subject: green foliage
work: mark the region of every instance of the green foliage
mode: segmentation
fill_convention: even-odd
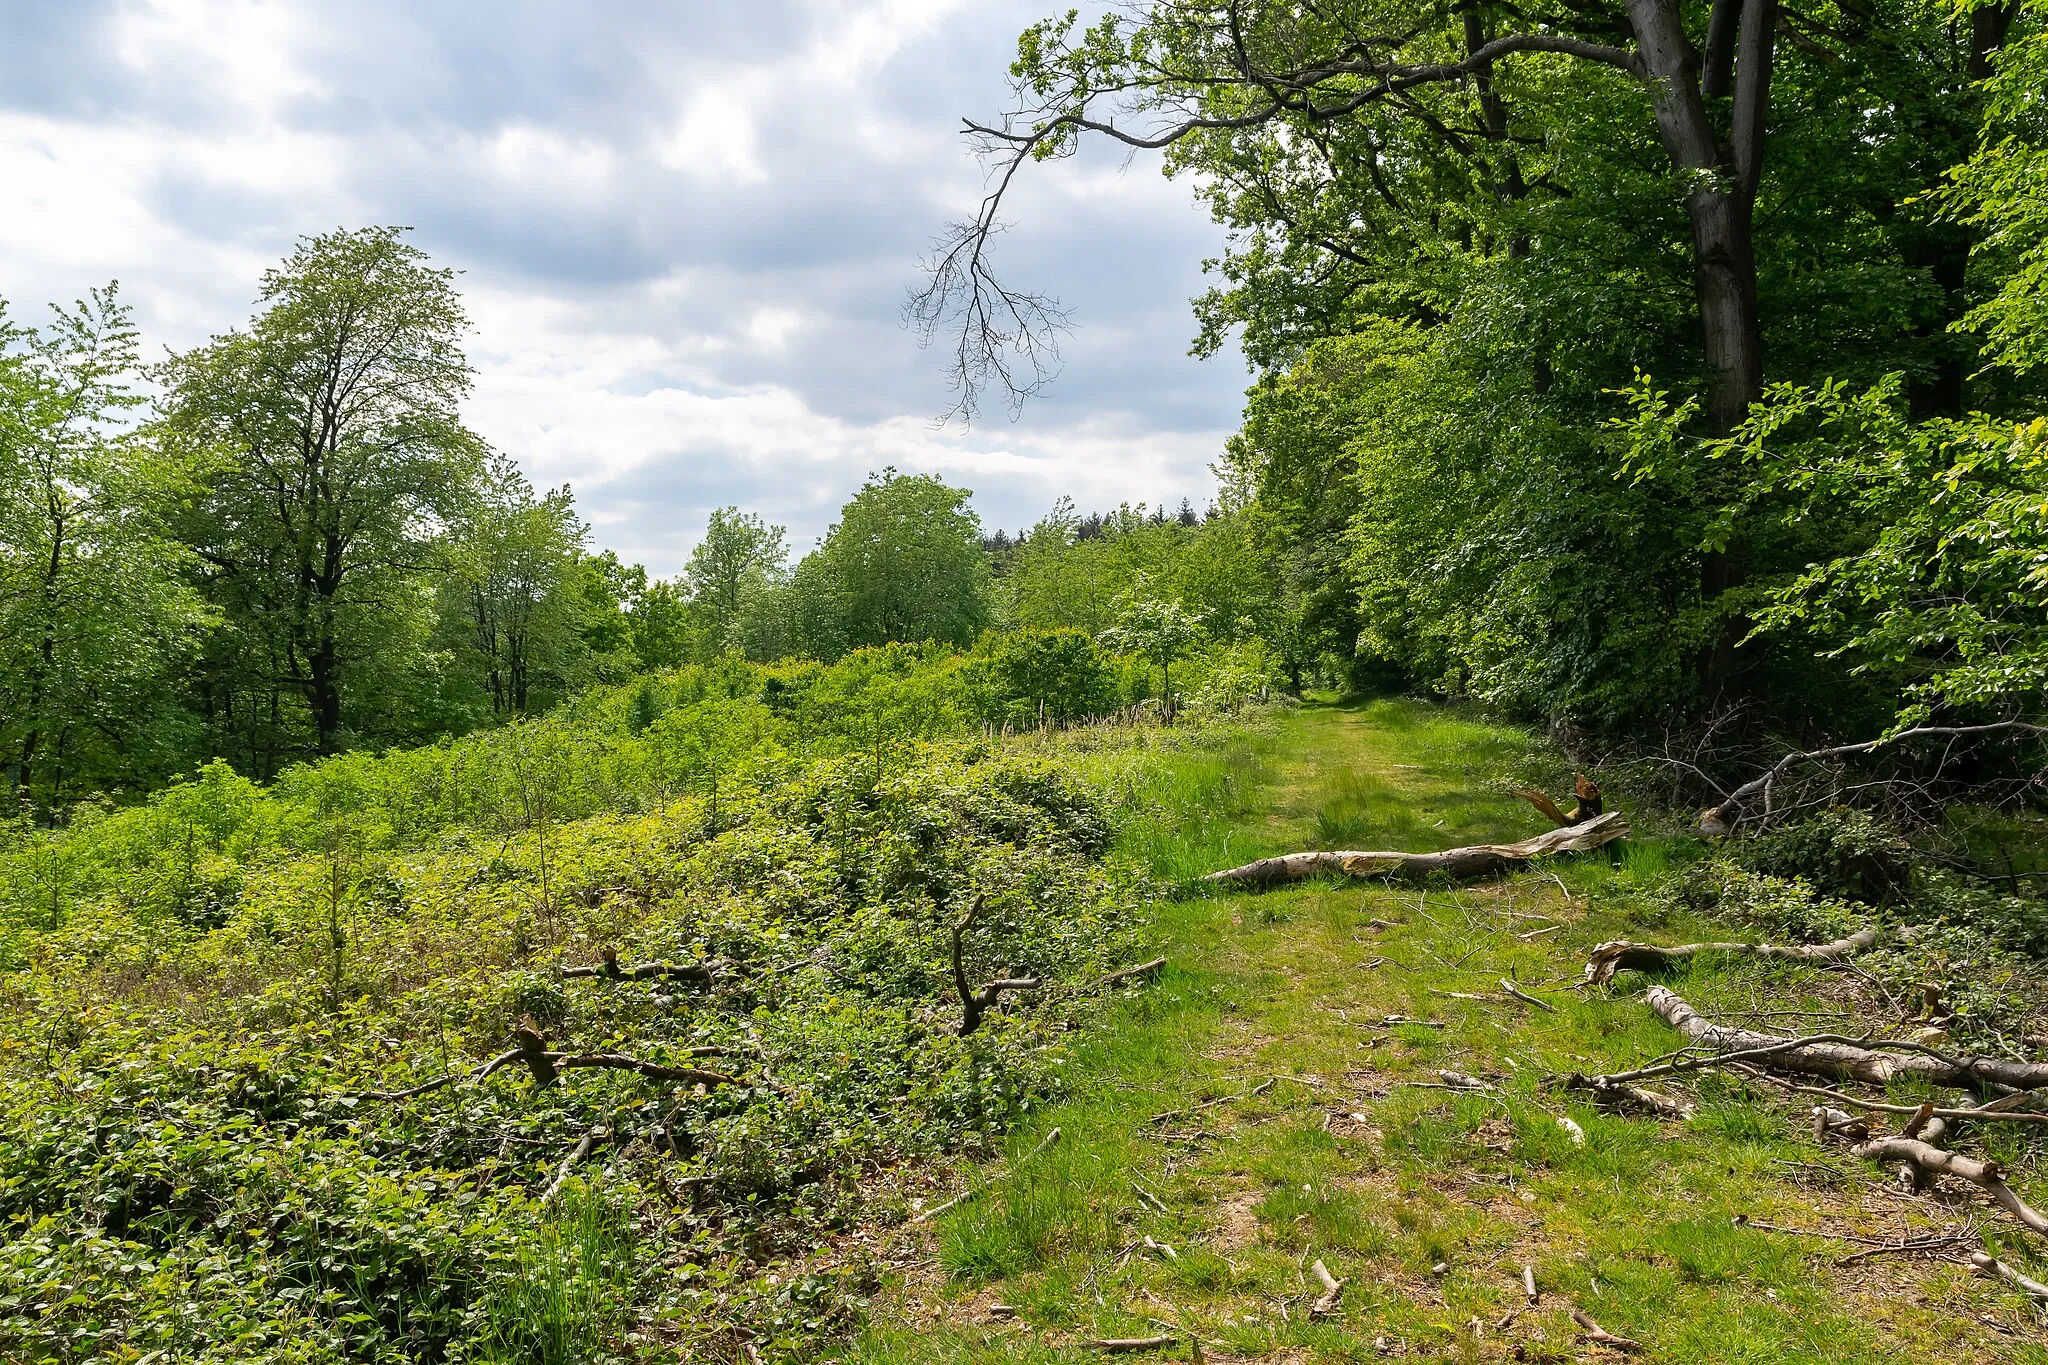
[[[1060,1090],[1069,1030],[1098,1006],[1074,988],[1135,951],[1137,882],[1107,856],[1112,830],[1103,800],[1052,763],[961,747],[946,735],[972,725],[966,660],[938,647],[894,645],[823,666],[754,667],[732,658],[587,693],[552,713],[421,750],[339,754],[258,787],[218,761],[128,811],[82,812],[68,828],[9,827],[0,850],[0,942],[9,952],[0,1069],[0,1354],[35,1362],[154,1352],[251,1360],[628,1358],[652,1311],[669,1334],[718,1334],[737,1318],[768,1339],[809,1340],[839,1323],[847,1288],[823,1281],[780,1289],[746,1273],[830,1233],[863,1207],[854,1177],[875,1165],[984,1143]],[[582,1069],[538,1087],[517,1067],[469,1077],[522,1021],[565,1049],[716,1068],[739,1082],[702,1089],[629,1072]],[[986,901],[963,946],[970,974],[1043,976],[1040,998],[1012,997],[964,1039],[951,980],[951,926],[973,897]],[[711,985],[560,975],[613,950],[626,962],[705,963]],[[602,1127],[605,1146],[545,1209],[535,1202],[576,1138]],[[465,1078],[403,1098],[383,1096],[454,1072]]]
[[[265,774],[299,753],[334,753],[352,732],[409,734],[416,729],[409,714],[429,665],[431,569],[443,559],[430,528],[436,520],[457,514],[482,468],[483,446],[462,424],[457,408],[471,381],[460,340],[467,322],[449,270],[431,267],[398,229],[375,228],[306,238],[286,263],[264,275],[261,311],[245,331],[230,331],[165,363],[157,377],[166,391],[162,440],[207,462],[203,486],[187,515],[186,538],[207,565],[206,590],[228,625],[209,641],[202,683],[217,751],[249,755],[250,766]]]
[[[9,324],[0,305],[0,754],[23,807],[54,807],[96,782],[141,785],[160,778],[185,741],[174,717],[151,703],[170,673],[190,655],[210,617],[188,580],[195,558],[172,534],[169,520],[193,488],[195,462],[155,448],[127,425],[127,412],[143,401],[129,389],[137,368],[137,336],[111,285],[37,330]]]
[[[847,645],[857,647],[926,640],[967,645],[985,625],[987,563],[980,546],[980,521],[967,507],[968,494],[929,475],[900,475],[892,468],[870,479],[843,510],[816,552],[827,590],[839,602]]]

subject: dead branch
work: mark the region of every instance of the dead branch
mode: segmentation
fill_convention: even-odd
[[[1587,1340],[1626,1353],[1632,1353],[1644,1349],[1640,1342],[1610,1333],[1578,1307],[1570,1309],[1570,1316],[1582,1329]]]
[[[766,1082],[750,1082],[728,1074],[699,1068],[658,1063],[619,1053],[577,1054],[554,1052],[546,1054],[550,1062],[559,1069],[591,1068],[629,1070],[652,1078],[704,1085],[708,1087],[723,1086],[771,1088]]]
[[[390,1101],[401,1100],[431,1092],[465,1079],[475,1081],[483,1079],[505,1064],[518,1059],[522,1053],[515,1048],[466,1072],[451,1072],[427,1082],[406,1089],[393,1091],[374,1090],[357,1092],[356,1098]]]
[[[951,930],[951,958],[954,981],[962,1002],[963,1016],[957,1033],[963,1037],[976,1032],[987,1010],[995,1007],[1004,991],[1038,989],[1042,983],[1038,978],[1001,978],[989,981],[977,991],[970,988],[963,964],[963,936],[978,915],[985,900],[978,894],[966,914]]]
[[[1082,994],[1089,994],[1128,979],[1153,975],[1163,969],[1168,959],[1162,956],[1147,962],[1115,971],[1097,979],[1083,988]]]
[[[1682,1121],[1690,1119],[1696,1111],[1696,1105],[1690,1100],[1627,1084],[1605,1076],[1588,1077],[1578,1073],[1567,1073],[1557,1078],[1557,1082],[1563,1089],[1586,1092],[1598,1106],[1622,1111],[1645,1110],[1661,1117]]]
[[[1941,1175],[1951,1175],[1979,1186],[2026,1227],[2040,1235],[2048,1238],[2048,1219],[2025,1203],[2003,1180],[2001,1171],[1995,1162],[1980,1160],[1947,1151],[1915,1138],[1897,1135],[1870,1140],[1853,1148],[1854,1155],[1875,1161],[1900,1161],[1910,1166],[1918,1177],[1925,1179]]]
[[[1311,1265],[1311,1271],[1325,1290],[1310,1307],[1311,1320],[1327,1317],[1336,1311],[1340,1302],[1344,1283],[1332,1275],[1322,1260],[1318,1259]]]
[[[1986,1105],[1973,1107],[1931,1107],[1930,1116],[1946,1120],[1959,1120],[2048,1124],[2048,1113],[2019,1111]],[[1916,1115],[1922,1106],[1887,1103],[1851,1096],[1834,1089],[1800,1084],[1770,1077],[1789,1091],[1832,1100],[1864,1111],[1902,1115]],[[1839,1122],[1829,1119],[1830,1129],[1840,1127]],[[2014,1098],[2022,1097],[2029,1092],[2020,1092]]]
[[[1098,1339],[1079,1343],[1082,1349],[1111,1353],[1129,1352],[1162,1348],[1176,1344],[1178,1338],[1170,1334],[1150,1337]]]
[[[1603,813],[1603,798],[1599,787],[1583,774],[1576,774],[1574,785],[1576,803],[1570,812],[1562,811],[1548,795],[1538,790],[1518,789],[1511,793],[1526,801],[1562,828],[1582,823]]]
[[[1911,738],[1940,736],[1955,739],[1997,732],[2020,732],[2048,735],[2048,727],[2017,721],[2005,721],[1967,726],[1918,726],[1878,739],[1786,754],[1762,774],[1734,788],[1719,805],[1700,811],[1701,830],[1711,833],[1728,833],[1748,818],[1741,809],[1751,797],[1762,795],[1764,808],[1758,822],[1768,822],[1772,814],[1771,797],[1774,784],[1787,769],[1800,763],[1862,754]]]
[[[663,977],[682,980],[704,987],[712,985],[712,972],[706,964],[641,963],[631,967],[621,967],[616,949],[606,948],[601,955],[601,964],[560,968],[560,975],[567,979],[602,977],[617,980],[630,980]]]
[[[1505,992],[1516,999],[1547,1012],[1556,1012],[1556,1006],[1525,991],[1510,979],[1505,977],[1500,979],[1500,984]]]
[[[1027,1154],[981,1185],[971,1186],[959,1195],[919,1214],[910,1220],[913,1224],[926,1222],[982,1192],[998,1181],[1012,1174],[1056,1143],[1061,1138],[1061,1128],[1055,1127],[1048,1132],[1044,1139]]]
[[[1716,953],[1820,964],[1837,963],[1877,944],[1883,935],[1879,928],[1871,927],[1830,943],[1814,945],[1784,945],[1738,942],[1703,942],[1666,947],[1626,940],[1605,941],[1593,949],[1585,967],[1585,981],[1595,985],[1608,985],[1618,971],[1633,970],[1646,973],[1667,971],[1680,961],[1701,954]]]
[[[1846,1037],[1832,1034],[1789,1039],[1713,1024],[1667,988],[1655,985],[1645,996],[1646,1003],[1675,1029],[1718,1054],[1615,1075],[1610,1080],[1630,1081],[1738,1060],[1759,1061],[1773,1069],[1819,1075],[1883,1085],[1896,1078],[1917,1077],[1938,1085],[1965,1087],[1984,1082],[2025,1090],[2048,1086],[2048,1063],[2017,1061],[1976,1055],[1955,1057],[1910,1041]]]
[[[588,1157],[598,1142],[609,1135],[609,1129],[601,1126],[591,1130],[582,1137],[560,1164],[552,1180],[542,1193],[540,1202],[544,1205],[551,1203],[563,1187],[575,1166]]]
[[[1535,858],[1602,847],[1628,835],[1629,826],[1620,812],[1609,812],[1587,821],[1510,844],[1468,846],[1432,853],[1337,851],[1307,851],[1279,855],[1206,875],[1202,880],[1214,883],[1237,883],[1262,889],[1325,874],[1419,882],[1435,874],[1460,881],[1499,876],[1526,869]]]
[[[2038,1301],[2048,1304],[2048,1286],[2032,1279],[2006,1263],[1980,1251],[1970,1257],[1971,1265],[1981,1274],[1994,1275],[2005,1280]]]

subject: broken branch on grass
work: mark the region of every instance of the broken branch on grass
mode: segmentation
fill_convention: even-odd
[[[1666,1022],[1699,1045],[1716,1049],[1716,1055],[1681,1060],[1608,1077],[1615,1081],[1631,1081],[1738,1061],[1758,1061],[1774,1069],[1882,1084],[1899,1078],[1916,1077],[1933,1084],[1960,1087],[1986,1082],[2026,1090],[2048,1087],[2048,1063],[2016,1061],[1975,1055],[1955,1057],[1907,1040],[1858,1038],[1829,1034],[1790,1039],[1714,1024],[1669,989],[1657,985],[1648,991],[1644,1001]]]
[[[1224,1096],[1183,1108],[1171,1110],[1156,1114],[1147,1120],[1147,1124],[1157,1124],[1169,1119],[1183,1116],[1213,1108],[1239,1100],[1265,1093],[1277,1083],[1278,1077],[1272,1077],[1256,1086],[1234,1095]]]
[[[1996,1163],[1950,1152],[1915,1138],[1896,1135],[1871,1140],[1852,1148],[1855,1155],[1875,1161],[1903,1161],[1921,1178],[1951,1175],[1979,1186],[2026,1227],[2037,1234],[2048,1237],[2048,1219],[2025,1203],[2005,1182]]]
[[[1307,851],[1279,855],[1206,875],[1202,880],[1214,883],[1237,883],[1262,889],[1323,874],[1415,881],[1438,875],[1460,880],[1500,876],[1525,869],[1538,857],[1596,849],[1628,835],[1628,824],[1619,812],[1608,812],[1578,824],[1509,844],[1468,846],[1432,853],[1340,851]]]
[[[374,1090],[358,1092],[355,1098],[390,1101],[401,1100],[431,1092],[463,1080],[478,1081],[490,1075],[496,1070],[521,1056],[520,1050],[513,1049],[466,1072],[451,1072],[427,1082],[405,1089],[393,1091]]]
[[[2034,1280],[2000,1260],[1980,1251],[1970,1257],[1971,1264],[1978,1273],[2001,1278],[2040,1302],[2048,1305],[2048,1286]]]
[[[1113,1338],[1084,1341],[1079,1344],[1084,1349],[1108,1353],[1129,1352],[1156,1349],[1176,1344],[1178,1338],[1172,1334],[1140,1338]]]
[[[632,1071],[647,1077],[715,1087],[719,1086],[750,1087],[784,1094],[781,1088],[766,1080],[750,1082],[725,1073],[694,1067],[668,1065],[620,1053],[579,1054],[549,1050],[543,1037],[529,1025],[523,1023],[514,1029],[515,1050],[492,1062],[491,1068],[514,1059],[524,1062],[538,1086],[552,1084],[563,1071],[573,1069],[607,1069]],[[705,1055],[692,1048],[691,1055]]]
[[[560,1164],[553,1178],[542,1194],[540,1202],[544,1205],[551,1203],[563,1187],[575,1166],[588,1157],[598,1142],[609,1135],[610,1129],[600,1126],[589,1131],[579,1140]]]
[[[1318,1258],[1311,1267],[1311,1271],[1323,1287],[1324,1292],[1313,1303],[1310,1310],[1311,1319],[1321,1319],[1335,1312],[1340,1302],[1344,1283],[1332,1275],[1322,1260]]]
[[[1505,977],[1500,979],[1500,985],[1507,994],[1516,999],[1547,1012],[1556,1012],[1556,1006],[1525,991],[1510,979]]]
[[[1782,945],[1739,942],[1702,942],[1666,947],[1625,940],[1608,941],[1595,946],[1585,966],[1585,978],[1590,984],[1607,985],[1619,971],[1664,972],[1685,958],[1708,953],[1751,956],[1816,964],[1836,963],[1879,943],[1881,931],[1874,926],[1830,943],[1815,945]]]
[[[1042,983],[1036,978],[1001,978],[989,981],[976,992],[969,986],[963,963],[962,948],[964,934],[977,917],[984,903],[984,896],[977,895],[966,914],[951,930],[951,958],[954,981],[962,1002],[963,1016],[958,1029],[959,1036],[966,1037],[977,1030],[986,1012],[997,1005],[1003,992],[1015,990],[1037,990]]]
[[[1626,1353],[1632,1353],[1644,1349],[1640,1342],[1610,1333],[1597,1322],[1577,1307],[1570,1309],[1570,1315],[1581,1328],[1587,1340]]]
[[[1061,1136],[1061,1128],[1055,1127],[1028,1153],[981,1185],[971,1186],[955,1197],[920,1213],[912,1219],[911,1223],[923,1223],[974,1197],[1002,1179],[1014,1173],[1057,1142]]]
[[[1588,1077],[1579,1073],[1566,1073],[1555,1080],[1565,1090],[1584,1091],[1601,1107],[1625,1111],[1632,1108],[1646,1110],[1661,1117],[1682,1121],[1693,1118],[1697,1106],[1690,1100],[1627,1084],[1605,1076]]]

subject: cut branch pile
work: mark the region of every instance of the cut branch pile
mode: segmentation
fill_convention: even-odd
[[[1279,855],[1206,875],[1204,881],[1264,888],[1324,875],[1418,881],[1440,874],[1454,880],[1470,880],[1504,875],[1526,869],[1535,858],[1565,853],[1591,851],[1628,836],[1628,823],[1619,812],[1609,812],[1585,821],[1514,843],[1460,847],[1434,853],[1359,851],[1306,851]]]
[[[1696,955],[1712,953],[1760,957],[1821,965],[1837,963],[1878,944],[1883,932],[1874,926],[1833,942],[1816,945],[1782,945],[1739,942],[1703,942],[1666,947],[1626,940],[1605,941],[1594,948],[1585,966],[1585,979],[1593,985],[1607,985],[1619,971],[1632,970],[1648,973],[1668,971],[1678,962]]]

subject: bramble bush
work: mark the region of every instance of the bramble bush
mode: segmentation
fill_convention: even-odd
[[[1138,951],[1139,875],[1108,859],[1110,818],[1101,797],[1046,761],[1001,754],[980,735],[973,654],[891,645],[832,665],[702,665],[583,695],[550,716],[407,752],[342,755],[257,786],[217,762],[130,810],[88,809],[58,830],[8,829],[0,864],[0,1356],[10,1360],[604,1361],[748,1327],[765,1349],[789,1353],[840,1322],[861,1291],[863,1273],[763,1275],[874,1211],[878,1172],[935,1152],[983,1152],[1020,1114],[1060,1093],[1068,1029],[1100,1007],[1080,986]],[[519,1062],[478,1074],[524,1027],[562,1053],[613,1054],[719,1074],[696,1081],[586,1065],[540,1085]],[[961,937],[970,976],[1042,976],[1041,992],[1010,996],[965,1038],[951,975],[952,929],[977,897],[984,905]],[[701,977],[564,976],[607,955],[702,969]],[[595,1150],[551,1201],[540,1197],[577,1140],[597,1132]]]

